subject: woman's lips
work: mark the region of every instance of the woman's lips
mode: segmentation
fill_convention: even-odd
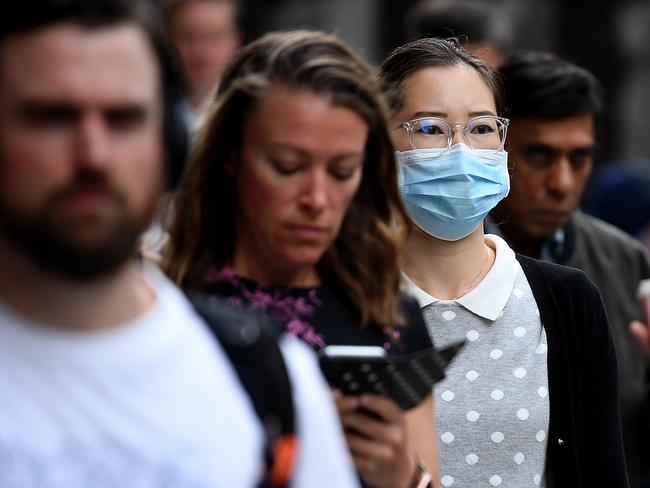
[[[299,238],[303,240],[321,240],[327,233],[327,228],[325,227],[305,225],[289,225],[287,227],[292,234]]]

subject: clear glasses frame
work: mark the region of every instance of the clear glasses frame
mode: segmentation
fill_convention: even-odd
[[[482,115],[469,119],[465,124],[451,124],[448,120],[438,117],[422,117],[410,120],[403,123],[399,127],[407,130],[411,147],[417,151],[435,148],[450,148],[456,131],[462,129],[462,133],[463,139],[468,146],[473,149],[485,149],[497,151],[502,150],[505,144],[507,128],[510,122],[507,118],[490,115]],[[418,126],[422,126],[426,122],[430,122],[434,125],[447,128],[447,136],[446,147],[444,144],[427,147],[418,147],[423,145],[422,141],[417,145],[415,132]],[[472,134],[467,132],[480,126],[481,121],[494,124],[494,128],[498,135],[498,144],[493,144],[488,141],[484,144],[479,141],[484,134]],[[421,138],[426,136],[418,136]]]

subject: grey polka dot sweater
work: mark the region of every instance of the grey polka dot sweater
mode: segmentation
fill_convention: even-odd
[[[535,300],[522,270],[519,265],[510,297],[496,320],[489,320],[452,301],[437,301],[424,307],[423,314],[434,343],[440,348],[464,338],[468,342],[448,368],[446,379],[435,386],[436,425],[441,461],[441,486],[446,487],[490,487],[519,488],[529,486],[543,486],[543,480],[549,416],[546,334],[541,324]]]

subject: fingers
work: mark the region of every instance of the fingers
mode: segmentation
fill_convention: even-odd
[[[374,439],[368,439],[357,434],[353,433],[347,433],[346,438],[350,450],[355,458],[360,457],[368,460],[381,461],[390,461],[394,457],[395,449],[389,444],[378,442]]]
[[[340,416],[347,414],[356,410],[360,407],[360,402],[359,397],[353,396],[345,396],[338,390],[332,390],[333,398],[334,396],[336,406]]]
[[[403,444],[405,437],[404,426],[398,423],[389,423],[373,418],[362,412],[352,412],[341,416],[341,421],[343,426],[347,431],[351,430],[357,432],[366,439],[372,442],[386,444],[397,448]]]
[[[650,357],[650,331],[649,327],[641,322],[637,321],[633,321],[630,325],[630,331],[640,343],[644,346],[646,352]]]
[[[404,414],[396,403],[386,398],[369,394],[356,397],[345,397],[336,391],[334,395],[339,409],[341,422],[345,430],[346,440],[355,462],[358,471],[366,484],[379,487],[407,486],[413,476],[415,465],[407,440],[406,422]]]
[[[387,422],[392,423],[400,422],[403,418],[403,413],[399,406],[393,401],[386,397],[370,394],[366,394],[359,397],[361,407],[377,415]]]
[[[350,433],[345,437],[353,455],[354,461],[358,471],[365,482],[370,485],[391,487],[400,486],[407,486],[412,477],[415,470],[415,462],[411,453],[404,447],[398,447],[382,444]]]

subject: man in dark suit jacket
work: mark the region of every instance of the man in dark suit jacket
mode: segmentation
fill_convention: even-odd
[[[638,241],[600,220],[581,213],[578,208],[583,191],[592,170],[602,103],[600,83],[586,70],[546,53],[534,52],[519,52],[510,56],[500,69],[505,81],[508,114],[511,120],[507,145],[511,167],[511,192],[492,213],[486,230],[501,234],[518,253],[583,270],[600,289],[611,326],[618,358],[622,420],[630,485],[637,488],[643,479],[649,479],[650,459],[648,444],[650,437],[650,376],[649,370],[650,340],[647,326],[641,323],[643,313],[637,298],[639,281],[650,277],[650,265],[646,251]]]

